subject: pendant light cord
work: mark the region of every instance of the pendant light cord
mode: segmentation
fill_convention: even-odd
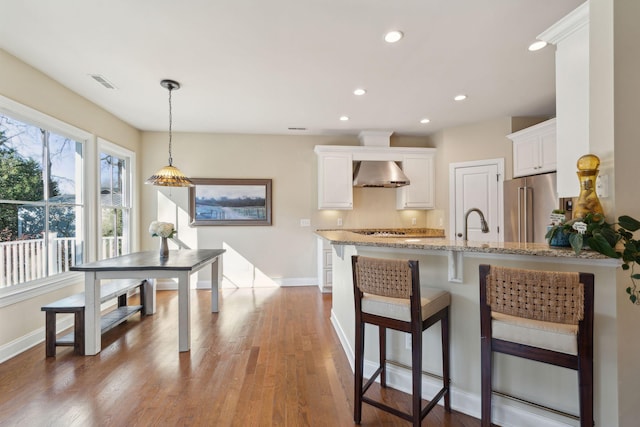
[[[168,162],[169,160],[169,166],[172,166],[172,95],[173,85],[169,85],[168,90],[169,88],[169,95],[168,99],[169,103],[169,157]]]
[[[191,180],[184,175],[178,168],[173,166],[172,150],[173,128],[172,101],[172,91],[180,88],[180,85],[177,81],[165,79],[160,82],[161,86],[169,91],[168,97],[169,111],[169,138],[168,151],[169,155],[168,162],[168,166],[163,167],[155,174],[150,177],[145,183],[159,186],[172,187],[190,187],[194,185]]]

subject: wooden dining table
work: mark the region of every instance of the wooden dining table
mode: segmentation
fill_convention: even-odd
[[[169,251],[169,256],[162,259],[157,251],[137,252],[116,257],[77,265],[69,269],[85,273],[85,355],[96,355],[101,351],[100,290],[101,280],[126,278],[134,279],[177,278],[178,282],[179,327],[178,346],[180,352],[190,351],[190,278],[192,274],[209,265],[211,266],[211,312],[219,312],[218,291],[222,276],[222,255],[225,249],[205,249],[189,250],[184,249]]]

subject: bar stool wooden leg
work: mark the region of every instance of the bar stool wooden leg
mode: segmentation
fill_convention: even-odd
[[[449,308],[447,307],[445,315],[441,320],[441,331],[443,366],[443,386],[446,390],[444,397],[444,407],[447,412],[451,412],[450,399],[450,357],[449,350],[450,346],[449,335]]]
[[[419,427],[421,424],[421,414],[422,406],[421,402],[422,396],[421,390],[422,368],[422,332],[421,328],[417,331],[413,331],[412,336],[412,403],[413,425],[415,427]]]
[[[591,427],[594,425],[593,416],[593,366],[592,359],[585,357],[581,357],[579,361],[578,377],[579,383],[579,395],[580,415],[581,427]]]
[[[365,325],[358,319],[356,319],[355,344],[355,375],[354,379],[355,383],[354,392],[354,422],[359,425],[361,421],[362,403],[363,377],[364,344],[364,335]]]
[[[491,422],[492,372],[492,360],[491,339],[487,337],[482,337],[481,340],[481,427],[490,427]]]
[[[378,326],[379,334],[379,355],[380,365],[382,369],[380,375],[380,385],[382,388],[386,388],[386,328],[382,326]]]

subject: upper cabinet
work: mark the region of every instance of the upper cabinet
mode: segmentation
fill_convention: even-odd
[[[397,209],[432,209],[435,205],[435,183],[434,158],[436,150],[432,148],[386,147],[350,146],[328,146],[318,145],[314,150],[317,156],[318,164],[318,209],[350,210],[354,208],[353,203],[353,161],[393,161],[398,162],[412,184],[397,188]],[[373,188],[365,191],[379,191]]]
[[[552,119],[506,136],[513,141],[513,177],[526,176],[555,171],[557,163],[556,160],[556,119]]]
[[[590,142],[589,125],[590,121],[589,78],[589,3],[588,0],[537,37],[556,46],[556,116],[558,120],[557,129],[557,160],[558,164],[557,175],[557,189],[559,197],[574,197],[578,195],[579,187],[576,178],[576,163],[581,156],[590,153]]]
[[[434,158],[435,152],[421,154],[410,154],[403,156],[402,165],[403,172],[406,174],[410,181],[410,185],[404,186],[397,189],[397,209],[433,209],[435,205],[434,191],[435,187],[434,179],[435,175],[434,166]]]
[[[352,169],[353,157],[351,153],[339,151],[330,151],[318,152],[316,149],[318,160],[318,209],[325,209],[348,210],[353,209],[353,202]]]

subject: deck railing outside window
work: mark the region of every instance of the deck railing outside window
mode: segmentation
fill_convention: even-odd
[[[8,287],[60,273],[67,272],[75,263],[77,255],[75,238],[58,238],[55,233],[51,233],[47,243],[44,239],[38,239],[0,242],[0,288]],[[102,237],[102,253],[109,257],[121,255],[122,238]],[[49,267],[46,266],[49,259]]]

